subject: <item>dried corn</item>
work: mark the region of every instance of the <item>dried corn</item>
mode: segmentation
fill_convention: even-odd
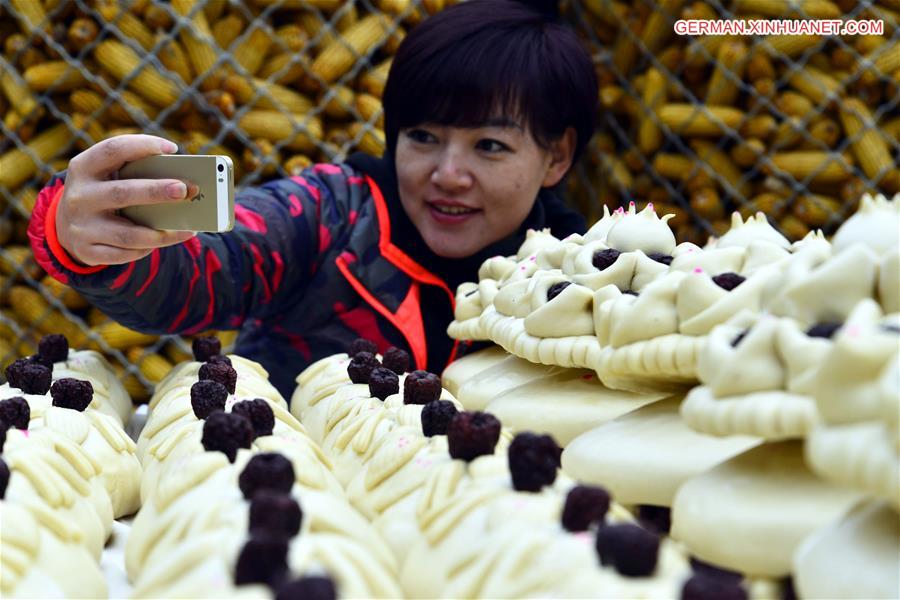
[[[743,111],[728,107],[707,107],[688,104],[668,104],[660,107],[658,114],[660,121],[676,133],[688,136],[717,136],[724,135],[728,129],[733,129],[738,127],[744,119]]]
[[[0,186],[14,189],[33,176],[39,167],[33,161],[32,156],[43,162],[47,162],[64,150],[71,137],[69,130],[64,124],[58,124],[38,135],[27,144],[28,153],[16,148],[7,152],[0,157]]]
[[[726,106],[734,104],[739,92],[738,83],[743,76],[747,55],[747,46],[742,42],[737,41],[725,43],[721,46],[706,97],[706,103],[712,105],[721,105]]]
[[[77,325],[58,312],[46,301],[42,295],[30,287],[22,286],[13,286],[9,292],[9,302],[12,309],[22,322],[45,334],[58,333],[65,335],[68,339],[71,346],[76,347],[84,346],[87,338],[85,332]]]
[[[641,120],[638,133],[638,148],[645,154],[650,154],[658,149],[662,143],[662,134],[656,122],[658,118],[655,111],[667,102],[665,80],[659,69],[651,68],[647,73],[642,96],[644,104],[652,114]]]
[[[52,296],[56,298],[69,310],[82,310],[89,307],[88,302],[76,291],[48,275],[40,281],[46,291]]]
[[[897,191],[900,184],[900,173],[896,164],[892,159],[885,140],[879,131],[870,111],[862,102],[854,98],[850,98],[845,100],[841,107],[840,114],[844,129],[849,140],[855,156],[865,174],[874,181],[882,180],[883,184],[892,192]]]
[[[172,363],[156,353],[146,352],[144,348],[138,347],[129,348],[126,354],[128,360],[137,366],[143,376],[150,382],[154,384],[158,383],[169,374],[173,367]]]
[[[158,336],[138,332],[128,328],[114,321],[109,321],[96,327],[96,332],[109,347],[121,350],[134,346],[144,346],[152,344],[157,340]]]
[[[130,79],[128,85],[149,102],[160,107],[166,107],[176,102],[180,95],[178,87],[174,82],[158,73],[151,65],[145,65],[136,76]],[[120,42],[112,40],[106,40],[98,45],[93,52],[100,65],[120,80],[128,79],[139,66],[140,60],[135,52]]]
[[[216,53],[213,47],[214,40],[206,16],[200,5],[196,5],[192,0],[171,0],[172,6],[179,15],[189,16],[192,24],[190,28],[181,29],[181,41],[188,54],[194,71],[198,76],[210,73],[214,68],[216,60]],[[216,83],[215,77],[207,77],[201,86],[204,91],[215,88]]]
[[[799,151],[795,152],[784,152],[772,154],[769,159],[776,170],[788,175],[801,182],[808,179],[812,182],[821,183],[836,183],[846,180],[852,173],[849,162],[843,155],[835,153],[806,151]]]
[[[351,27],[341,36],[342,40],[332,42],[317,56],[311,67],[313,73],[327,83],[333,82],[349,71],[357,59],[368,54],[378,43],[386,38],[391,24],[383,15],[372,14],[365,17]]]
[[[301,151],[312,151],[315,147],[315,140],[321,138],[323,130],[321,121],[315,117],[311,117],[301,114],[287,114],[279,111],[255,109],[247,112],[239,120],[238,125],[251,137],[266,139],[278,143],[284,142],[288,148]]]

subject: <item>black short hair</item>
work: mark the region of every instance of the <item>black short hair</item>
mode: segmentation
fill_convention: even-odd
[[[416,26],[403,40],[392,63],[383,97],[386,142],[389,155],[394,156],[399,130],[429,122],[448,126],[477,127],[498,116],[514,118],[528,129],[542,148],[562,136],[568,127],[574,127],[577,137],[574,160],[578,159],[594,132],[598,99],[598,83],[590,55],[572,29],[546,13],[512,0],[470,0],[447,8]]]

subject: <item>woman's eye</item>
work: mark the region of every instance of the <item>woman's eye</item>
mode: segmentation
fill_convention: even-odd
[[[493,139],[482,139],[477,143],[476,147],[481,150],[491,153],[495,153],[507,150],[509,150],[509,147],[501,142]]]
[[[424,130],[420,129],[413,129],[406,132],[407,137],[413,141],[419,143],[427,143],[434,140],[434,136],[428,132]]]

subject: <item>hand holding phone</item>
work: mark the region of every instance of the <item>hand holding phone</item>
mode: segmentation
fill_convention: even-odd
[[[118,177],[122,179],[159,179],[172,178],[197,183],[198,192],[181,202],[127,206],[120,213],[138,224],[158,230],[188,230],[202,232],[224,232],[233,228],[234,214],[233,166],[229,157],[221,155],[155,155],[128,163],[119,170]]]
[[[182,243],[195,235],[194,230],[162,231],[138,224],[118,214],[121,210],[140,205],[163,205],[181,202],[196,195],[199,187],[188,178],[183,180],[175,177],[136,179],[114,179],[113,177],[125,164],[149,157],[174,153],[178,148],[173,142],[156,136],[138,134],[111,137],[92,146],[71,159],[66,177],[63,195],[56,207],[55,229],[58,242],[74,260],[88,266],[124,264],[147,256],[155,249]]]

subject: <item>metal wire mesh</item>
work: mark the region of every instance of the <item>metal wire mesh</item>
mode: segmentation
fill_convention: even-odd
[[[64,331],[76,346],[99,349],[114,363],[135,400],[143,401],[166,369],[190,356],[190,338],[144,335],[122,330],[72,292],[42,273],[31,257],[25,228],[39,188],[80,150],[106,137],[129,132],[155,133],[178,141],[188,153],[228,154],[234,163],[237,189],[274,177],[295,174],[314,161],[337,161],[358,149],[378,154],[383,146],[380,98],[392,54],[407,29],[453,0],[0,0],[0,288],[0,366],[36,351],[40,335]],[[897,164],[900,153],[900,7],[895,0],[834,1],[742,0],[688,3],[684,0],[573,0],[564,3],[564,14],[591,47],[600,81],[600,130],[569,183],[571,197],[589,218],[598,218],[600,207],[652,201],[677,216],[673,223],[679,240],[699,241],[726,228],[728,213],[764,211],[787,236],[797,239],[815,226],[831,232],[854,207],[863,190],[896,192],[900,186]],[[816,19],[836,10],[845,19],[884,19],[884,35],[839,38],[681,37],[673,33],[676,18],[784,17],[794,5],[806,7]],[[219,332],[227,349],[236,332]]]
[[[190,357],[190,337],[143,335],[120,328],[73,292],[45,275],[30,255],[26,232],[28,219],[39,189],[53,173],[65,168],[69,159],[87,146],[114,134],[144,132],[175,139],[188,153],[221,153],[233,158],[237,190],[274,177],[295,174],[315,161],[338,161],[357,149],[378,154],[383,148],[380,99],[390,59],[406,29],[444,7],[444,0],[353,0],[254,0],[250,2],[177,0],[0,0],[0,117],[0,366],[35,352],[42,334],[65,332],[73,346],[101,350],[119,371],[136,401],[145,400],[152,387],[171,365]],[[226,348],[234,342],[235,332],[218,332]]]
[[[892,0],[794,2],[786,0],[748,0],[689,2],[682,0],[639,0],[631,4],[614,0],[587,0],[570,4],[570,19],[592,47],[601,84],[600,131],[592,146],[592,160],[581,167],[572,190],[593,218],[602,204],[617,207],[631,201],[661,205],[661,211],[674,212],[677,239],[701,242],[728,229],[734,209],[746,216],[762,210],[787,237],[797,240],[814,228],[830,233],[855,209],[862,192],[897,193],[900,189],[900,6]],[[883,35],[853,36],[679,36],[674,31],[675,20],[777,19],[881,20],[884,25]]]

